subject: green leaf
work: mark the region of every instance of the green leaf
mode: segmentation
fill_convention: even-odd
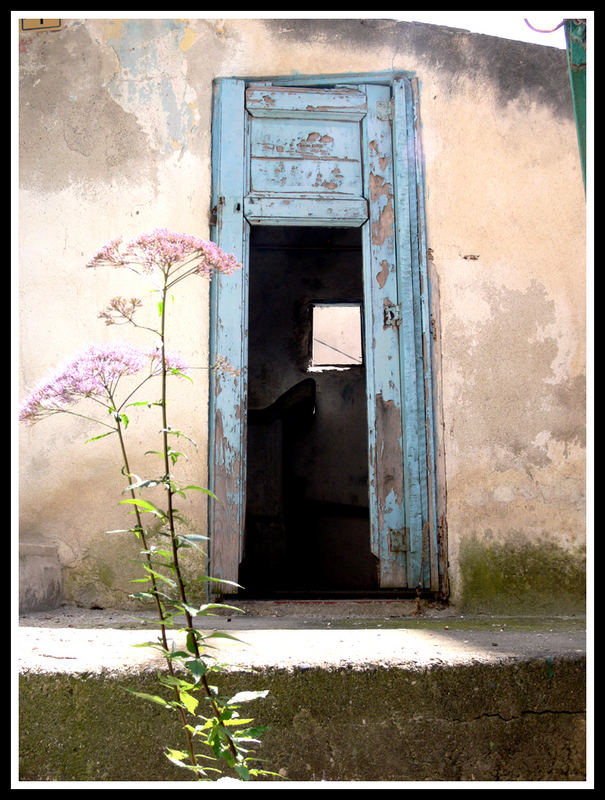
[[[233,717],[235,718],[227,719],[223,718],[222,721],[226,727],[242,725],[247,724],[253,721],[253,718],[247,719],[242,719],[238,717]],[[236,731],[232,732],[232,736],[236,736],[239,738],[243,738],[243,734],[248,734],[250,729],[246,729],[245,731]]]
[[[139,479],[134,483],[126,487],[123,491],[123,493],[137,489],[142,488],[151,488],[161,484],[163,481],[156,479],[142,479],[135,476]]]
[[[188,757],[188,753],[172,749],[167,749],[166,755],[169,759],[173,761],[175,760],[179,762]]]
[[[150,642],[137,643],[130,645],[133,647],[141,647],[139,648],[147,647],[155,649],[165,654],[165,650],[162,645],[158,642],[148,641]],[[131,689],[127,691],[132,691]],[[169,701],[164,701],[167,702]]]
[[[152,513],[156,516],[162,519],[167,519],[166,513],[148,501],[138,498],[132,498],[120,501],[120,504],[132,504],[146,512]]]
[[[188,651],[193,654],[197,656],[197,650],[196,643],[199,638],[196,631],[188,630],[186,640],[186,646]]]
[[[192,684],[175,675],[162,675],[158,672],[158,681],[163,685],[171,687],[176,687],[180,689],[184,692],[186,692],[190,689],[194,688],[194,684]]]
[[[182,758],[187,758],[188,754],[181,755],[181,751],[168,750],[164,754],[169,761],[177,766],[194,772],[199,775],[206,776],[206,772],[202,767],[184,763],[183,762]]]
[[[241,779],[246,781],[250,780],[250,773],[247,767],[243,764],[235,764],[234,767],[235,772],[239,775]]]
[[[137,592],[130,595],[133,599],[141,600],[146,599],[153,599],[154,595],[149,592]],[[129,582],[140,582],[139,580],[135,581]],[[146,578],[142,580],[147,580]]]
[[[112,430],[112,431],[107,432],[91,438],[85,441],[85,444],[104,438],[117,432],[116,430]]]
[[[192,616],[196,616],[198,613],[198,609],[191,605],[182,601],[175,601],[174,605],[176,609],[180,609],[185,612]]]
[[[200,659],[191,659],[193,660],[185,661],[185,665],[190,671],[194,677],[196,683],[198,683],[201,678],[206,673],[207,669],[207,665]]]
[[[211,577],[206,575],[203,575],[196,579],[199,581],[218,583],[224,584],[239,588],[244,588],[239,584],[229,580]]]
[[[180,438],[181,437],[185,438],[188,441],[198,450],[198,446],[196,442],[189,436],[180,430],[174,429],[170,427],[165,428],[161,428],[161,432],[166,432],[166,433],[175,435]],[[178,370],[174,370],[171,372],[180,374]],[[183,377],[188,377],[187,375]]]
[[[234,737],[245,739],[252,737],[252,741],[257,740],[261,734],[265,733],[270,728],[267,726],[260,726],[256,727],[248,728],[241,731],[234,731],[233,734]]]
[[[162,556],[166,558],[171,559],[172,555],[172,551],[162,549],[154,546],[150,551],[150,555],[157,555]],[[169,566],[173,565],[171,561],[168,565]]]
[[[189,652],[184,651],[172,650],[167,653],[167,657],[170,659],[180,660],[185,659],[190,659],[191,655]]]
[[[207,636],[206,639],[217,638],[223,638],[238,642],[244,644],[243,641],[235,637],[230,634],[220,631],[214,631]]]
[[[162,405],[161,401],[140,401],[138,402],[130,403],[127,407],[135,406],[133,407],[142,406],[148,406],[146,407],[150,408],[153,406],[160,406]]]
[[[202,615],[207,613],[209,609],[223,609],[236,611],[241,613],[241,609],[236,607],[220,603],[209,603],[203,605],[199,607],[198,611],[198,615]]]
[[[217,496],[212,492],[206,488],[194,485],[187,485],[189,486],[183,487],[183,491],[192,490],[196,490],[201,492],[209,496],[213,499],[221,502]]]
[[[146,699],[157,704],[161,705],[166,708],[173,708],[173,703],[165,700],[165,699],[159,696],[146,693],[140,692],[135,691],[127,687],[124,687],[126,691],[127,691],[134,695],[143,699]]]
[[[243,691],[236,694],[227,701],[225,705],[231,706],[230,705],[248,702],[258,699],[264,698],[268,695],[268,690],[263,690],[261,691]]]
[[[147,565],[143,564],[143,568],[150,574],[159,580],[167,584],[173,588],[176,588],[177,585],[175,581],[165,576],[158,572],[153,570]]]
[[[189,713],[194,714],[197,707],[199,703],[199,700],[186,692],[180,691],[180,699],[187,709]]]
[[[177,368],[172,368],[167,374],[177,375],[186,379],[190,382],[193,383],[193,379],[189,376]]]
[[[190,544],[197,548],[197,542],[204,542],[209,540],[209,537],[204,536],[199,534],[178,534],[178,538],[179,542],[185,542],[186,544]]]
[[[170,447],[168,447],[166,453],[175,465],[178,460],[178,458],[182,456],[186,460],[188,460],[187,454],[174,450]]]

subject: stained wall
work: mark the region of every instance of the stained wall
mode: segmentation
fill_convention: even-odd
[[[114,295],[140,296],[136,278],[119,271],[85,270],[84,265],[103,244],[117,236],[129,238],[160,226],[208,237],[210,212],[212,83],[215,78],[370,73],[404,69],[420,79],[428,255],[437,335],[435,371],[441,501],[447,524],[448,572],[452,603],[479,608],[579,608],[582,601],[585,542],[585,200],[564,51],[433,26],[384,20],[136,19],[63,19],[60,30],[19,32],[19,330],[20,398],[63,358],[86,344],[134,337],[135,343],[148,343],[146,332],[105,327],[96,315]],[[104,532],[125,526],[120,501],[123,484],[109,439],[84,445],[91,432],[85,420],[55,416],[20,432],[20,531],[26,546],[50,547],[61,567],[63,599],[82,605],[127,605],[138,544]],[[169,333],[181,354],[196,366],[195,383],[174,392],[171,409],[199,446],[185,466],[185,478],[203,484],[207,475],[208,286],[200,279],[178,295]],[[141,412],[131,433],[134,458],[146,469],[145,455],[159,425]],[[205,502],[196,498],[184,510],[193,530],[205,528]],[[147,319],[154,320],[155,304],[145,295]]]

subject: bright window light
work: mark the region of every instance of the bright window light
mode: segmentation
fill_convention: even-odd
[[[362,342],[361,306],[353,304],[318,304],[313,307],[313,313],[312,322],[313,326],[312,367],[347,367],[363,364]]]

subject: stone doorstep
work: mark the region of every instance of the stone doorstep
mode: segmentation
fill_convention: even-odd
[[[317,621],[300,619],[289,625],[286,620],[263,626],[257,618],[255,627],[243,627],[234,619],[221,625],[220,629],[236,639],[210,638],[207,652],[236,670],[318,667],[329,669],[338,667],[369,668],[378,665],[422,670],[435,665],[454,667],[475,664],[498,664],[539,659],[580,658],[586,655],[585,631],[479,629],[455,628],[452,623],[436,627],[407,627],[404,620],[395,628],[379,622],[368,628],[366,620],[347,628],[337,620],[326,622],[319,628]],[[19,651],[19,671],[71,673],[108,671],[113,672],[155,669],[162,665],[162,657],[151,648],[136,646],[151,641],[157,641],[157,628],[150,625],[148,630],[131,630],[104,628],[64,628],[20,627],[18,631]],[[184,646],[184,635],[172,630],[168,638],[178,647]]]
[[[263,756],[291,782],[354,781],[548,781],[577,782],[585,789],[585,633],[579,620],[529,619],[496,623],[490,618],[463,621],[450,616],[436,619],[345,617],[303,614],[299,605],[296,614],[216,618],[213,627],[238,639],[210,639],[216,659],[228,665],[227,672],[216,677],[222,691],[268,688],[270,694],[249,711],[255,719],[270,727],[262,739]],[[64,609],[61,615],[51,612],[23,615],[17,634],[20,673],[22,786],[32,781],[139,781],[142,773],[151,781],[187,781],[189,774],[172,766],[162,755],[163,745],[180,740],[170,716],[118,689],[123,685],[157,693],[156,672],[163,660],[152,648],[135,646],[156,639],[157,627],[150,618],[149,630],[90,626],[91,620],[117,623],[121,615],[107,611],[88,612]],[[144,732],[147,755],[137,764],[130,747]],[[46,616],[61,627],[41,627]],[[170,636],[179,647],[183,635],[173,631]],[[110,726],[112,737],[98,736]]]
[[[217,615],[197,617],[196,626],[210,633],[217,630],[236,638],[211,638],[208,652],[235,669],[295,667],[302,665],[334,667],[344,664],[359,667],[381,664],[419,669],[435,664],[455,666],[476,663],[492,664],[561,656],[574,658],[586,656],[585,619],[576,617],[527,617],[465,616],[438,604],[425,603],[420,614],[414,601],[377,601],[246,602],[237,604],[238,611],[221,608]],[[133,610],[87,609],[64,606],[52,610],[22,613],[18,632],[19,670],[72,672],[155,668],[161,661],[155,650],[135,645],[158,640],[157,618],[151,609]],[[177,630],[169,630],[169,638],[180,648],[185,636]]]

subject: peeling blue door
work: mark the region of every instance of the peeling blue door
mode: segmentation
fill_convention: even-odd
[[[250,225],[285,225],[344,226],[361,228],[363,245],[365,336],[368,427],[369,498],[372,552],[378,557],[380,588],[439,590],[430,340],[431,335],[424,251],[414,83],[406,76],[384,81],[348,79],[346,85],[328,80],[253,82],[230,78],[216,81],[213,126],[213,239],[240,259],[244,268],[235,275],[213,279],[211,303],[211,359],[226,357],[233,370],[211,376],[210,419],[210,486],[223,502],[213,503],[210,513],[210,568],[212,576],[236,582],[243,549],[246,478],[246,438],[248,279],[248,242]]]

